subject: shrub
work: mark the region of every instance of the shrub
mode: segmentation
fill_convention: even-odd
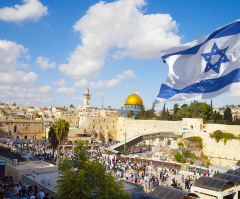
[[[218,141],[223,140],[225,145],[227,141],[233,139],[240,139],[239,137],[237,137],[234,135],[230,133],[224,133],[220,130],[216,130],[218,131],[215,131],[211,134],[210,135],[211,138],[216,140],[216,142],[220,142]]]
[[[184,163],[185,161],[184,157],[183,156],[180,152],[177,152],[174,157],[175,157],[175,160],[180,163]]]
[[[198,142],[197,148],[198,147],[202,148],[203,146],[202,142],[202,138],[197,136],[193,136],[194,137],[190,137],[188,140],[192,142]]]
[[[195,159],[197,158],[195,153],[192,153],[186,150],[186,151],[183,152],[183,156],[186,158],[190,158]]]
[[[184,146],[183,142],[179,142],[178,144],[179,148],[183,148]]]
[[[185,151],[184,150],[183,155],[185,158],[190,158],[191,157],[191,153],[189,151]]]

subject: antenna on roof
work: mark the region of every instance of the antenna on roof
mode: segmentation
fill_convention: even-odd
[[[104,107],[103,102],[103,95],[102,98],[102,107]]]

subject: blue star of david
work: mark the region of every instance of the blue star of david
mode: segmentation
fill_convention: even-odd
[[[229,62],[230,61],[226,55],[227,54],[225,54],[229,46],[221,50],[220,50],[216,44],[217,43],[214,43],[212,48],[211,51],[212,52],[206,53],[201,54],[204,59],[205,59],[206,63],[205,73],[209,71],[211,69],[215,71],[215,72],[219,74],[221,64],[227,62]],[[220,55],[220,57],[218,61],[212,65],[211,60],[214,55]]]

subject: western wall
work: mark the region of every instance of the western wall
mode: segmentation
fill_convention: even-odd
[[[172,131],[183,134],[183,138],[188,138],[194,136],[198,136],[202,138],[203,143],[203,147],[202,151],[203,155],[208,156],[211,164],[217,164],[232,167],[240,158],[240,140],[227,140],[226,146],[222,140],[218,144],[214,139],[210,138],[210,133],[216,130],[222,130],[223,132],[230,133],[234,134],[236,136],[240,136],[240,125],[209,124],[203,124],[203,119],[195,118],[185,118],[181,121],[173,121],[151,120],[137,120],[121,117],[117,118],[117,141],[125,141],[125,131],[126,133],[126,139],[128,139],[139,134],[155,132],[162,131]]]

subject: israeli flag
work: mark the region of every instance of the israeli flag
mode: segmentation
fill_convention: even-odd
[[[216,30],[211,34],[178,47],[174,47],[163,52],[163,56],[162,57],[163,61],[169,65],[169,73],[166,81],[161,86],[160,91],[156,99],[155,103],[159,103],[165,101],[182,101],[206,99],[215,97],[223,93],[240,87],[240,19]]]

